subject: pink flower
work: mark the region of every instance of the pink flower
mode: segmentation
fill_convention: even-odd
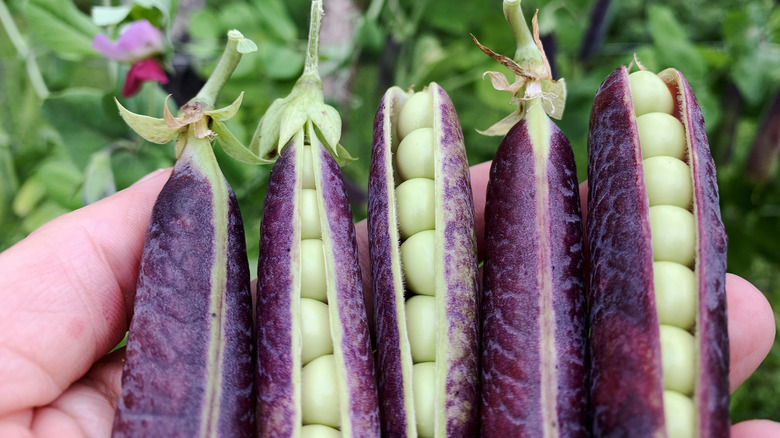
[[[165,46],[164,35],[162,31],[154,26],[147,20],[140,20],[131,23],[122,31],[117,42],[111,42],[106,34],[99,34],[94,37],[92,46],[107,58],[121,62],[134,63],[140,60],[151,57],[157,54],[165,52]]]
[[[123,96],[130,97],[139,91],[144,81],[156,81],[165,85],[169,80],[156,56],[165,52],[164,33],[146,20],[139,20],[131,23],[122,31],[117,42],[111,42],[107,36],[103,34],[96,35],[92,44],[95,49],[109,59],[132,64],[127,76],[122,92]]]
[[[128,72],[122,92],[123,96],[128,97],[135,95],[140,89],[144,81],[156,81],[161,84],[168,84],[168,79],[159,62],[153,58],[148,58],[139,61],[132,65]]]

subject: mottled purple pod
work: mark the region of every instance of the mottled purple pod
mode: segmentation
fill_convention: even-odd
[[[425,90],[415,93],[394,86],[385,93],[375,117],[373,146],[370,168],[368,227],[374,301],[382,433],[386,436],[472,437],[478,430],[478,276],[474,211],[467,159],[459,120],[450,99],[440,86],[432,82]]]
[[[729,435],[728,350],[725,285],[727,239],[720,216],[714,161],[710,155],[702,114],[692,90],[680,72],[670,68],[657,75],[644,71],[630,74],[623,66],[607,77],[596,95],[590,121],[589,147],[589,185],[587,229],[590,274],[589,279],[591,378],[591,399],[594,436],[684,436],[717,437]]]
[[[488,437],[587,437],[587,406],[586,321],[582,227],[577,177],[573,153],[568,140],[537,102],[505,136],[492,163],[486,198],[485,221],[485,258],[483,276],[481,384],[481,435]]]
[[[258,370],[258,427],[260,437],[299,437],[305,428],[322,429],[346,437],[373,437],[379,435],[379,415],[373,362],[352,217],[340,171],[330,152],[320,142],[311,128],[307,133],[313,144],[304,146],[304,133],[295,137],[283,150],[272,170],[267,190],[262,219],[257,292]],[[306,190],[312,191],[314,202],[306,201]],[[306,231],[310,222],[316,223],[315,231]],[[316,331],[316,341],[309,338]]]
[[[251,437],[255,430],[250,281],[243,226],[235,196],[222,175],[208,139],[189,136],[171,176],[156,201],[144,245],[122,379],[122,392],[118,402],[113,431],[113,437]]]

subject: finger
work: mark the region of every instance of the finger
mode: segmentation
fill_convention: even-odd
[[[772,309],[764,295],[748,281],[732,274],[727,274],[726,283],[729,343],[730,347],[730,374],[729,379],[731,392],[735,391],[757,368],[770,351],[773,343],[775,332],[775,323]]]
[[[731,428],[731,438],[745,438],[768,437],[776,437],[780,436],[780,423],[768,420],[749,420],[735,424]]]
[[[26,407],[46,405],[85,373],[92,364],[120,340],[127,328],[144,237],[154,202],[170,171],[158,171],[131,187],[96,203],[51,221],[14,246],[0,254],[0,388],[0,416]]]

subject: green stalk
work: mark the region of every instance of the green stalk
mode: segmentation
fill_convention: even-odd
[[[40,99],[45,99],[49,96],[49,91],[45,83],[34,55],[16,26],[14,21],[8,9],[4,0],[0,2],[0,21],[8,36],[17,51],[19,57],[25,61],[27,73],[31,83],[37,94]]]
[[[320,0],[312,1],[309,33],[306,58],[303,76],[313,75],[319,78],[318,68],[319,52],[319,44],[320,30],[323,12],[322,1]]]
[[[529,71],[536,73],[540,73],[544,71],[544,61],[541,53],[538,48],[531,32],[525,20],[521,5],[521,0],[504,0],[503,5],[504,15],[514,35],[517,47],[514,59],[516,63]]]
[[[228,42],[224,52],[217,66],[205,84],[193,100],[194,101],[205,103],[208,108],[213,108],[218,94],[232,74],[241,59],[242,55],[238,50],[238,42],[244,39],[243,35],[237,30],[232,30],[228,32]]]

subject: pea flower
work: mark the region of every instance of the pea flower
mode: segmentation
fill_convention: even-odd
[[[143,82],[148,81],[155,81],[162,84],[166,84],[168,79],[157,56],[165,52],[164,33],[146,20],[139,20],[131,23],[123,30],[116,42],[112,42],[106,34],[96,34],[92,44],[93,48],[109,59],[131,64],[122,92],[123,96],[130,97],[139,91]]]

